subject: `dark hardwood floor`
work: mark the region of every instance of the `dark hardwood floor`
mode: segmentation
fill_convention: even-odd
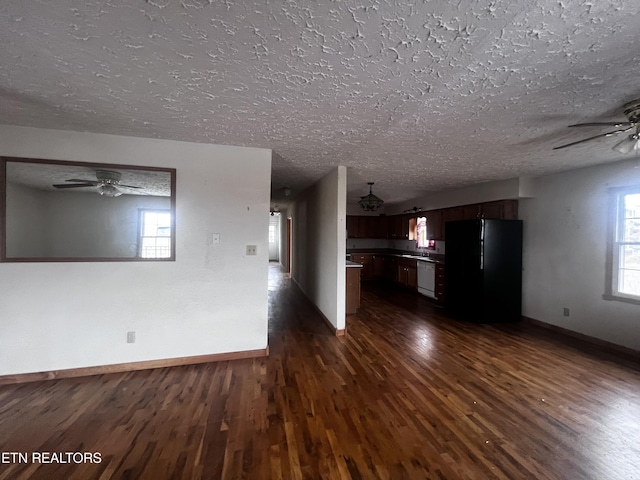
[[[298,289],[271,265],[270,286],[270,357],[0,387],[0,452],[101,452],[100,464],[0,463],[0,479],[279,479],[538,479],[640,479],[640,371],[637,365],[598,350],[560,341],[551,334],[521,325],[477,325],[453,320],[423,297],[379,286],[364,286],[361,313],[348,318],[346,337],[334,337]]]

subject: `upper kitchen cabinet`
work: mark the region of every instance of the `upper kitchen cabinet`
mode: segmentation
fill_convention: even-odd
[[[426,217],[427,229],[427,236],[429,240],[438,240],[442,239],[443,233],[442,210],[433,210],[425,212],[424,216]]]
[[[518,218],[518,200],[500,200],[502,201],[487,202],[480,205],[480,218],[489,219],[499,219],[514,220]]]
[[[346,220],[347,238],[359,238],[359,217],[357,216],[347,215]]]
[[[374,228],[375,238],[384,239],[388,238],[388,217],[383,215],[378,217],[374,217],[376,220]]]
[[[357,216],[347,215],[347,238],[387,238],[387,217],[383,216]]]

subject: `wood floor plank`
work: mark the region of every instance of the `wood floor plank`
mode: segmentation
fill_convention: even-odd
[[[640,368],[633,362],[528,325],[477,325],[453,320],[430,301],[414,294],[376,284],[363,287],[360,313],[349,316],[346,336],[336,338],[296,286],[272,265],[269,282],[270,314],[269,336],[270,356],[198,365],[0,386],[0,452],[101,452],[101,464],[0,463],[0,480],[29,479],[341,479],[573,479],[640,479]]]

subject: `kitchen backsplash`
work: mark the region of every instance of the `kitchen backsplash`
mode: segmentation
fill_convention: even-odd
[[[385,239],[346,239],[346,246],[347,250],[352,249],[380,249],[391,248],[389,245],[389,241]]]
[[[347,239],[346,244],[347,250],[354,249],[391,249],[410,252],[434,254],[445,254],[445,241],[436,241],[436,249],[432,250],[416,247],[416,242],[409,240],[398,240],[376,239]]]

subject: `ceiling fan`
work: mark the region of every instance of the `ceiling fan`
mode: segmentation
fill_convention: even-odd
[[[69,182],[76,182],[74,183],[55,184],[51,186],[59,189],[82,188],[87,187],[97,187],[97,192],[101,195],[112,197],[116,197],[122,195],[122,192],[116,187],[122,187],[136,189],[143,188],[138,186],[124,185],[120,185],[121,174],[120,172],[108,170],[96,170],[96,180],[76,179],[69,179],[64,181]]]
[[[555,150],[561,149],[593,140],[599,138],[617,135],[628,132],[632,132],[621,141],[615,144],[612,149],[624,154],[631,152],[633,150],[640,150],[640,99],[636,99],[624,105],[623,110],[624,115],[627,117],[628,121],[624,122],[607,122],[581,123],[570,125],[568,127],[592,127],[605,126],[617,128],[610,131],[556,147],[552,148]]]

